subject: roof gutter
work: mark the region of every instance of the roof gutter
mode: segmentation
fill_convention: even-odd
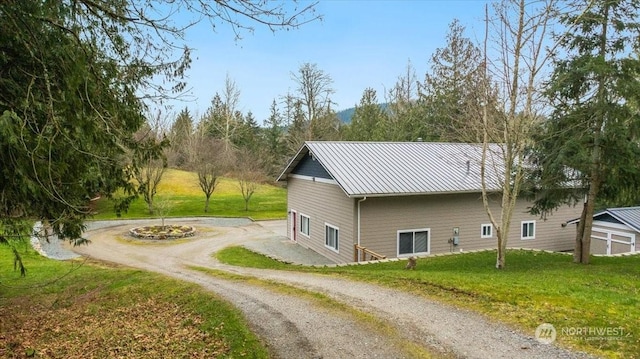
[[[366,196],[357,201],[357,245],[360,246],[361,242],[361,203],[367,200]],[[360,257],[358,254],[357,262],[359,263],[360,261]]]
[[[399,193],[368,193],[364,194],[362,193],[347,195],[350,198],[365,198],[370,197],[374,198],[393,197],[423,196],[438,195],[463,194],[468,194],[479,193],[483,192],[480,189],[476,190],[454,191],[445,191],[423,192]],[[487,193],[499,193],[502,191],[499,189],[490,189]]]

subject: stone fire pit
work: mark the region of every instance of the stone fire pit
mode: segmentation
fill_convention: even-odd
[[[195,227],[183,225],[166,225],[164,226],[146,226],[133,228],[129,230],[130,235],[136,238],[144,239],[159,240],[173,239],[193,236],[195,233]]]

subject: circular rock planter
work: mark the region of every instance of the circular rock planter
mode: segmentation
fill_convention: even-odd
[[[167,225],[165,226],[148,226],[132,228],[129,232],[134,237],[144,239],[160,240],[181,238],[193,236],[195,233],[195,228],[191,226],[171,225]]]

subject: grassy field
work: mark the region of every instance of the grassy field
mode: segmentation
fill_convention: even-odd
[[[269,358],[268,353],[254,334],[250,332],[240,312],[198,286],[170,279],[153,273],[80,262],[59,262],[40,257],[31,250],[21,249],[29,273],[24,279],[12,270],[12,256],[7,246],[0,246],[0,358],[42,357],[61,358],[240,358]]]
[[[267,184],[259,185],[251,199],[248,212],[244,210],[244,200],[241,194],[237,180],[229,178],[222,178],[211,198],[209,213],[204,213],[205,196],[199,186],[196,173],[172,169],[168,169],[160,182],[155,200],[157,202],[168,201],[169,217],[200,216],[235,217],[250,217],[254,219],[280,219],[286,217],[286,189]],[[145,203],[141,197],[132,203],[128,212],[122,214],[122,218],[139,218],[156,217],[149,214]],[[115,219],[116,217],[111,200],[101,199],[96,202],[95,210],[96,212],[95,219]]]
[[[407,271],[403,269],[404,262],[392,262],[368,265],[331,268],[304,268],[287,265],[237,247],[232,247],[219,252],[217,256],[221,261],[235,265],[277,269],[301,270],[336,274],[359,280],[373,282],[415,293],[475,310],[520,328],[533,335],[537,326],[545,322],[553,324],[557,331],[557,339],[561,344],[611,358],[640,358],[640,256],[607,258],[595,256],[589,266],[574,265],[569,255],[526,251],[510,251],[507,256],[508,266],[507,270],[499,271],[494,268],[495,251],[420,259],[416,271]],[[609,330],[609,334],[584,333],[589,330]]]

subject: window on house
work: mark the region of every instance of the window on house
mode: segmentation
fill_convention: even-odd
[[[398,256],[404,255],[422,253],[429,253],[429,229],[419,229],[421,230],[416,230],[398,231]]]
[[[481,238],[492,238],[493,236],[493,228],[492,224],[482,224],[481,227]]]
[[[338,251],[339,247],[339,229],[336,227],[332,226],[328,224],[325,224],[325,246],[332,249],[333,250]]]
[[[308,237],[310,236],[310,217],[306,216],[307,215],[300,214],[300,233]]]
[[[521,224],[521,238],[522,240],[533,239],[535,238],[535,221],[522,221]]]

